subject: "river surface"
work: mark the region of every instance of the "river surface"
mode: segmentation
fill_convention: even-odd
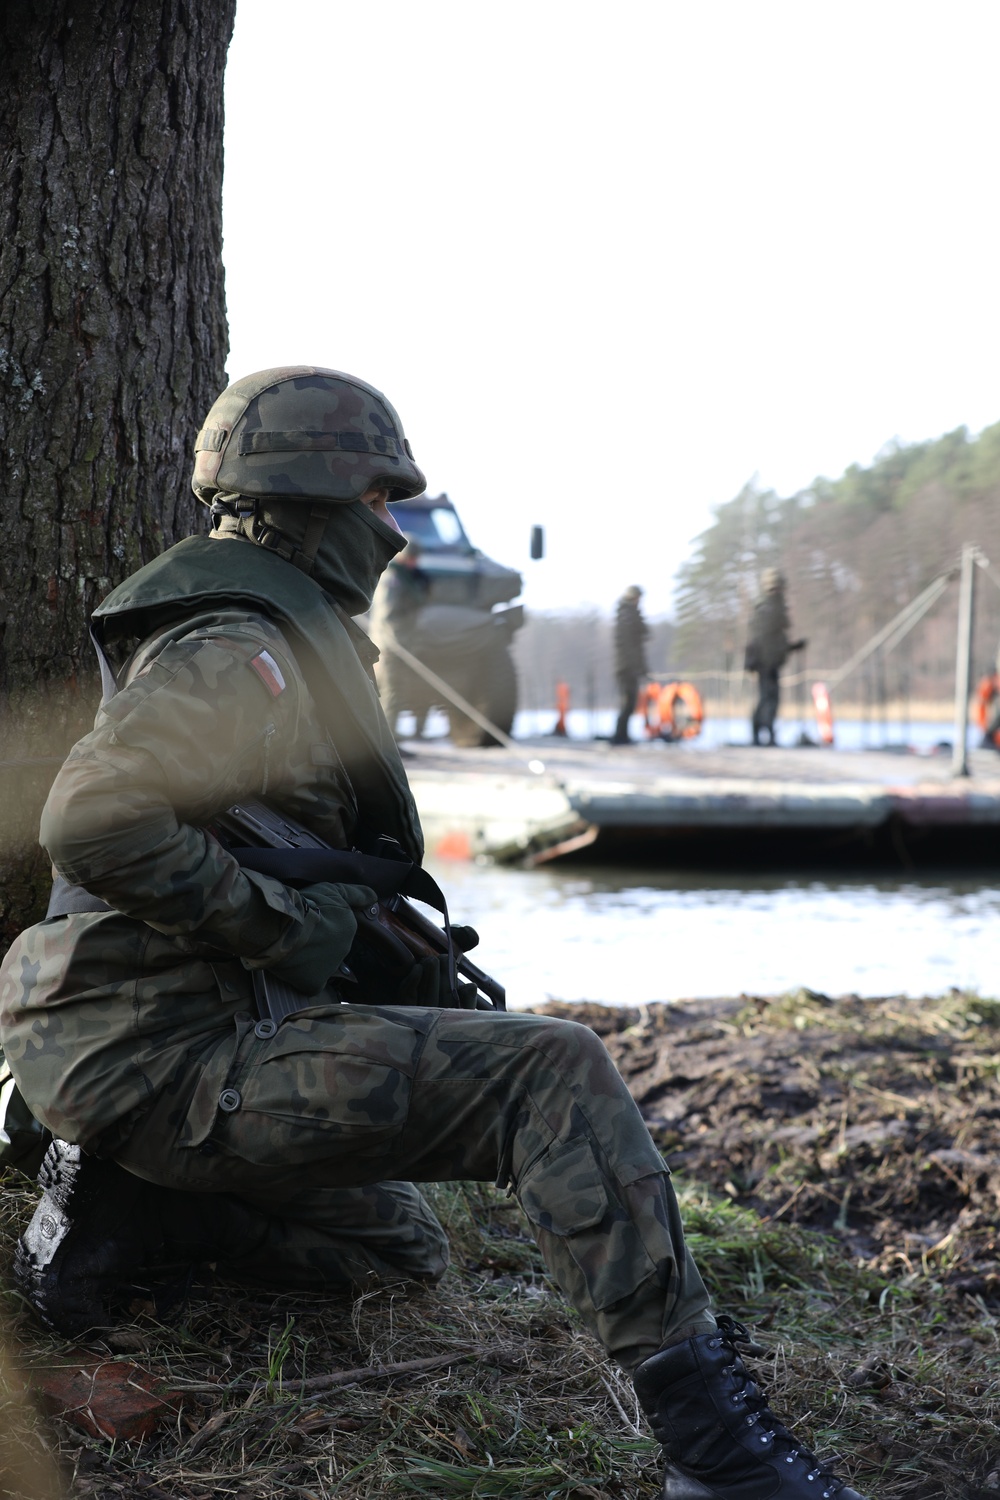
[[[483,935],[475,958],[507,985],[510,1007],[537,1004],[550,998],[620,1004],[782,992],[804,986],[828,994],[936,996],[954,986],[1000,997],[1000,852],[997,870],[886,875],[883,871],[756,873],[751,871],[554,864],[533,870],[439,861],[430,862],[449,897],[454,920],[471,922]],[[926,755],[952,734],[946,723],[882,724],[844,723],[839,726],[838,742],[846,749],[895,744]],[[745,722],[717,720],[703,737],[670,750],[685,755],[750,738]],[[514,732],[525,739],[546,732],[552,717],[519,715]],[[780,742],[793,745],[804,724],[780,723]],[[614,716],[605,712],[593,726],[597,734],[610,732]],[[570,734],[589,738],[583,719],[570,718]]]
[[[506,985],[511,1009],[555,999],[630,1004],[691,998],[781,993],[804,986],[831,995],[939,995],[954,986],[989,996],[1000,996],[1000,876],[988,885],[979,880],[843,877],[828,880],[739,873],[550,865],[534,870],[435,860],[428,862],[446,892],[454,920],[471,922],[481,934],[481,945],[471,956]]]
[[[953,735],[953,721],[910,721],[895,713],[865,719],[837,719],[834,724],[835,748],[846,750],[883,749],[928,754],[941,747],[950,748]],[[749,719],[708,715],[697,738],[683,741],[673,748],[678,753],[693,754],[727,745],[745,745],[751,742]],[[611,738],[618,717],[614,709],[582,710],[571,710],[566,719],[569,739]],[[514,717],[513,738],[530,743],[550,735],[556,720],[555,712],[521,711]],[[813,716],[780,718],[776,727],[778,743],[788,748],[799,744],[803,736],[815,742],[819,734]],[[423,734],[430,739],[446,737],[449,729],[446,715],[433,709],[428,715]],[[630,722],[630,734],[637,740],[644,737],[643,722],[637,714]],[[966,737],[970,748],[979,745],[982,733],[970,723]],[[404,737],[413,730],[413,716],[403,713],[398,724]]]

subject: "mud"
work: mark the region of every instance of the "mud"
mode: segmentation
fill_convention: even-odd
[[[802,990],[797,995],[626,1009],[554,1004],[545,1009],[585,1021],[604,1038],[673,1171],[698,1180],[769,1219],[796,1223],[834,1233],[851,1254],[874,1269],[904,1276],[934,1268],[935,1278],[952,1290],[1000,1301],[996,1231],[1000,1216],[1000,1004],[955,993],[939,1000],[831,998]]]

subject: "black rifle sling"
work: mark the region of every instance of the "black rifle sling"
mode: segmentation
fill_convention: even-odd
[[[288,885],[309,884],[325,881],[344,884],[361,884],[371,887],[382,900],[400,894],[422,901],[443,915],[448,926],[446,900],[438,884],[428,872],[407,860],[387,859],[346,850],[291,847],[287,848],[243,847],[227,845],[228,851],[243,867],[277,879]]]

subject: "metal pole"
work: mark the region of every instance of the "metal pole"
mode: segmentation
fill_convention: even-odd
[[[956,662],[955,691],[954,738],[952,765],[952,776],[969,776],[967,749],[967,721],[971,676],[972,628],[974,603],[976,547],[967,543],[962,548]]]

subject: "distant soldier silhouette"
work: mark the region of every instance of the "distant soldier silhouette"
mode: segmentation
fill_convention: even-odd
[[[614,626],[614,660],[620,706],[618,720],[612,740],[613,745],[629,743],[628,723],[636,704],[640,679],[649,672],[646,657],[646,644],[649,628],[642,614],[639,603],[643,591],[638,585],[632,585],[625,589],[618,602]]]
[[[761,592],[753,611],[744,662],[745,669],[758,674],[758,700],[752,716],[753,744],[760,744],[765,733],[767,737],[764,743],[775,745],[774,725],[779,706],[779,671],[789,655],[806,647],[804,638],[794,642],[789,641],[789,619],[785,596],[785,581],[778,569],[768,568],[761,574]]]

